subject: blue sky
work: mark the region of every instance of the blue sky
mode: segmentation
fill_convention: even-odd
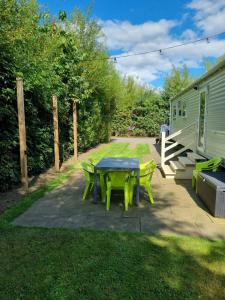
[[[149,51],[174,45],[208,36],[225,31],[225,0],[138,0],[116,0],[112,1],[104,0],[94,0],[92,16],[97,18],[105,35],[103,42],[107,45],[110,54],[129,54],[137,52]],[[162,56],[158,53],[124,59],[118,59],[116,67],[122,75],[128,74],[134,76],[139,82],[151,85],[157,88],[162,87],[165,77],[171,70],[173,64],[178,67],[182,67],[184,63],[188,66],[192,75],[197,76],[201,75],[204,71],[204,66],[203,61],[208,58],[215,60],[215,58],[225,53],[225,34],[211,40],[209,44],[204,41],[200,43],[168,51],[164,51]],[[39,2],[44,9],[48,10],[53,14],[57,15],[58,11],[65,10],[68,15],[72,12],[75,6],[79,6],[81,10],[85,10],[91,1],[84,0],[57,0],[53,1],[47,0],[39,0]]]

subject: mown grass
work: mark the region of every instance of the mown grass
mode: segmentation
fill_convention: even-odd
[[[102,158],[107,157],[120,157],[137,158],[141,161],[143,161],[143,157],[148,154],[150,153],[149,145],[147,144],[138,144],[131,148],[129,147],[129,143],[123,143],[117,142],[119,143],[114,143],[107,145],[103,146],[100,150],[95,152],[89,156],[89,158],[94,160],[95,161],[100,161]]]
[[[94,299],[120,299],[124,300],[135,299],[225,299],[225,241],[210,241],[202,239],[183,237],[148,236],[143,234],[122,233],[114,232],[101,232],[86,230],[23,228],[12,226],[9,222],[24,211],[38,199],[64,182],[80,167],[78,162],[36,191],[24,197],[22,201],[4,213],[0,218],[0,299]],[[128,149],[128,145],[120,143],[104,147],[97,152],[92,154],[91,158],[96,160],[106,156],[116,156],[143,157],[148,151],[146,146],[139,146],[135,149]]]
[[[7,299],[99,299],[127,299],[140,299],[144,300],[155,299],[225,299],[225,242],[214,242],[201,239],[152,236],[140,234],[89,231],[85,230],[11,228],[3,231],[0,238],[0,299]]]

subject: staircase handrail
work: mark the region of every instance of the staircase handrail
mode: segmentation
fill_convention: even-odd
[[[173,133],[165,138],[165,141],[168,141],[173,138],[181,134],[182,134],[183,131],[191,127],[195,124],[197,124],[197,121],[195,121],[193,122],[187,126]]]
[[[194,144],[194,138],[192,142],[170,155],[166,157],[166,152],[179,144],[179,141],[176,141],[172,144],[166,147],[166,142],[167,142],[175,137],[180,135],[187,129],[193,126],[195,126],[197,125],[197,121],[195,121],[193,122],[187,126],[177,131],[166,137],[166,133],[164,132],[162,132],[161,141],[161,166],[164,166],[166,161],[171,158],[175,156],[177,154],[179,154],[187,150],[190,146]],[[195,130],[194,133],[195,135]]]

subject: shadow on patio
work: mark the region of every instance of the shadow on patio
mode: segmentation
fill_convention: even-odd
[[[152,185],[155,204],[153,205],[149,203],[147,196],[142,189],[141,196],[141,204],[139,208],[134,205],[125,213],[123,206],[123,194],[117,192],[112,195],[111,207],[109,212],[106,211],[104,204],[99,201],[96,205],[92,203],[91,195],[86,203],[82,203],[82,193],[85,181],[81,171],[77,172],[64,186],[56,189],[37,202],[23,214],[14,220],[13,224],[23,226],[33,226],[53,228],[53,227],[76,228],[85,228],[101,230],[108,230],[138,232],[143,232],[153,234],[180,235],[195,236],[205,237],[211,239],[225,239],[224,225],[214,223],[212,219],[206,211],[201,207],[190,189],[188,182],[184,184],[178,184],[172,180],[165,180],[161,175],[158,169],[154,175]]]

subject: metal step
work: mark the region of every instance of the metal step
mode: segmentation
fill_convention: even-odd
[[[198,154],[193,152],[189,152],[187,155],[187,156],[191,161],[196,162],[201,161],[205,161],[206,159],[206,158]]]
[[[178,159],[182,166],[187,167],[191,167],[189,166],[194,167],[195,166],[195,162],[194,162],[188,158],[186,157],[178,157]]]
[[[171,167],[174,172],[181,171],[185,171],[185,168],[180,162],[176,161],[171,161],[169,162]]]

